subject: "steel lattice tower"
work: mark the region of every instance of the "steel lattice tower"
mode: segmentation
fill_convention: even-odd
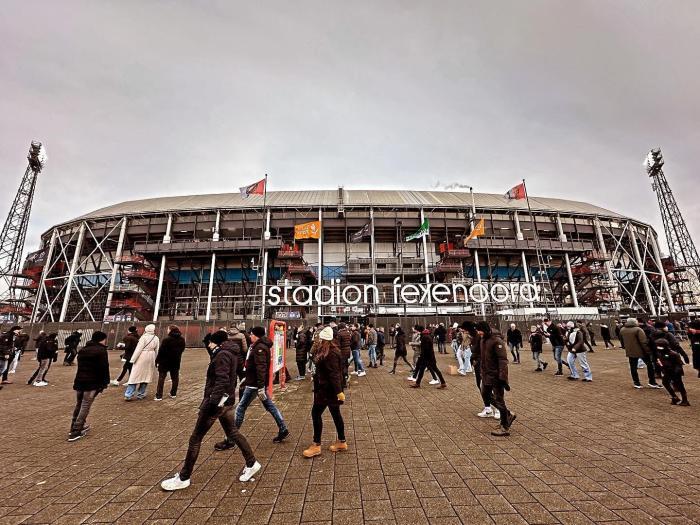
[[[4,307],[4,313],[12,313],[12,309],[18,306],[22,299],[14,288],[20,268],[21,261],[28,225],[37,178],[45,165],[46,159],[44,148],[40,142],[32,141],[27,158],[28,164],[0,235],[0,306]]]
[[[681,292],[691,296],[689,302],[697,304],[700,299],[700,258],[680,210],[662,169],[664,161],[660,148],[650,150],[644,164],[648,174],[652,179],[652,187],[656,194],[662,218],[665,233],[671,258],[676,271],[681,271],[685,274],[685,287],[681,281]]]

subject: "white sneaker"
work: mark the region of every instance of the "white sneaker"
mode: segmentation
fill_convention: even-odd
[[[48,383],[43,381],[35,381],[33,384],[33,386],[38,387],[44,387],[48,385]]]
[[[493,415],[494,419],[500,419],[500,411],[496,409],[493,409]]]
[[[635,389],[641,389],[644,388],[640,385],[635,385],[637,384],[633,385]]]
[[[440,381],[436,379],[432,379],[434,380],[430,380],[429,383],[431,385],[436,385],[440,383]]]
[[[246,482],[250,480],[255,474],[261,470],[261,464],[256,461],[253,466],[244,468],[239,478],[239,481]]]
[[[464,376],[466,375],[466,372],[461,370],[458,370],[458,374]]]
[[[652,388],[657,389],[663,388],[662,385],[656,384],[648,383],[648,387]]]
[[[490,407],[486,407],[481,411],[483,412],[478,413],[477,416],[483,418],[492,417],[493,413],[492,409]]]
[[[416,379],[416,378],[412,376],[408,376],[407,379],[407,380],[412,381],[414,381],[415,383]]]
[[[161,488],[165,491],[174,491],[184,489],[190,487],[190,480],[181,480],[178,472],[174,477],[164,480],[161,484]]]
[[[357,373],[357,376],[360,377],[366,376],[366,372],[365,371],[361,371]]]
[[[352,371],[354,372],[350,372],[350,375],[358,375],[358,372],[356,371]]]
[[[111,380],[110,383],[111,386],[119,386],[119,382],[115,379],[113,380]]]

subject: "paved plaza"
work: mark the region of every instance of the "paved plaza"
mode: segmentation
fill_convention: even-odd
[[[281,445],[271,443],[277,426],[256,400],[250,408],[243,429],[264,468],[253,483],[238,483],[237,476],[244,463],[239,452],[213,452],[213,444],[222,437],[218,426],[207,436],[189,489],[174,493],[163,493],[158,483],[176,471],[183,460],[201,396],[208,356],[203,349],[191,349],[184,354],[181,387],[177,400],[152,401],[153,387],[147,401],[127,403],[122,399],[123,387],[111,387],[97,399],[90,418],[92,428],[87,438],[70,444],[66,440],[74,398],[71,388],[75,369],[54,364],[48,376],[51,385],[40,389],[24,384],[37,363],[23,360],[14,383],[0,391],[2,405],[0,481],[0,524],[163,523],[261,524],[330,523],[341,525],[367,522],[452,524],[647,523],[683,524],[700,522],[700,380],[688,365],[685,369],[691,407],[672,407],[666,390],[633,390],[623,350],[599,350],[590,357],[595,379],[591,385],[554,377],[551,367],[544,373],[535,373],[527,351],[522,366],[510,365],[512,391],[506,401],[519,417],[508,439],[489,435],[497,421],[474,416],[482,408],[473,377],[447,376],[448,389],[409,389],[404,368],[395,376],[387,375],[387,367],[369,370],[366,378],[353,377],[343,410],[350,451],[335,455],[326,449],[335,437],[332,422],[326,412],[323,456],[307,461],[300,453],[311,442],[311,381],[295,382],[275,398],[290,427],[291,437]],[[110,352],[113,377],[121,366],[117,352]],[[448,357],[438,356],[439,366],[447,372]]]

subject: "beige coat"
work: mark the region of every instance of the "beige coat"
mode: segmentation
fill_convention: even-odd
[[[159,347],[159,338],[154,334],[154,329],[148,330],[153,325],[148,325],[144,333],[141,337],[131,359],[133,366],[129,376],[128,384],[151,383],[154,379],[156,368],[156,358]]]

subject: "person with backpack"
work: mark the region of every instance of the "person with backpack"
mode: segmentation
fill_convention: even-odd
[[[158,351],[156,358],[156,365],[159,374],[156,393],[154,401],[162,401],[165,379],[169,373],[171,380],[170,398],[176,399],[179,383],[179,374],[182,356],[186,346],[185,341],[178,327],[171,324],[168,328],[168,335],[163,340]]]

